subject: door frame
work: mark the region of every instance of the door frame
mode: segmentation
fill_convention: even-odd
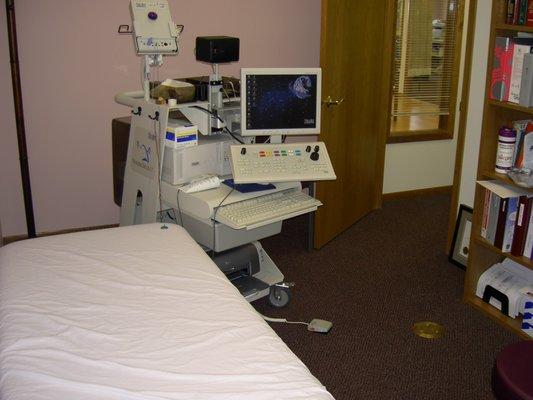
[[[474,42],[478,0],[469,0],[468,9],[468,18],[466,34],[465,55],[459,113],[459,124],[457,132],[457,137],[456,152],[454,174],[452,189],[446,246],[446,253],[448,253],[451,245],[454,233],[458,209],[459,192],[461,183],[461,179],[466,131],[466,126],[468,114],[468,105],[470,94],[470,83]],[[466,1],[465,3],[465,12],[466,10]]]

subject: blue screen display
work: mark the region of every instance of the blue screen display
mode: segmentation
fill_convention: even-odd
[[[251,130],[268,129],[305,129],[316,128],[317,76],[310,74],[308,75],[248,75],[246,79],[246,128]]]

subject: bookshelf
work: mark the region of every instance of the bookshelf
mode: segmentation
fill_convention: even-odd
[[[494,43],[495,37],[500,36],[514,37],[519,32],[533,32],[533,27],[520,26],[505,24],[507,0],[492,0],[492,15],[485,97],[477,176],[477,180],[495,180],[507,183],[513,184],[512,180],[503,174],[496,173],[494,170],[499,128],[504,125],[510,126],[511,121],[525,119],[533,119],[533,108],[523,107],[517,104],[489,99]],[[484,189],[477,183],[475,194],[470,251],[464,286],[464,301],[491,318],[497,323],[509,329],[524,338],[530,338],[520,328],[521,322],[519,318],[513,319],[508,317],[492,306],[484,302],[475,295],[477,283],[481,274],[491,266],[507,257],[533,270],[533,261],[525,257],[517,257],[504,253],[480,236],[484,201]]]

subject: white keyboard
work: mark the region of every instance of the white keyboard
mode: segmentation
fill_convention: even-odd
[[[303,193],[296,188],[287,190],[242,201],[219,207],[214,214],[214,219],[219,222],[229,226],[235,229],[252,229],[299,215],[316,210],[322,203],[318,200]]]
[[[194,179],[189,183],[185,185],[180,186],[178,189],[186,193],[193,193],[197,192],[211,189],[219,187],[221,183],[221,181],[218,176],[214,175],[204,175]]]
[[[234,183],[266,183],[275,182],[332,180],[336,178],[325,144],[321,142],[307,142],[308,143],[235,145],[231,145],[231,160]]]

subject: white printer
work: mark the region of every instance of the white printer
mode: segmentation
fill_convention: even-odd
[[[233,142],[231,136],[224,134],[215,136],[207,136],[201,135],[197,140],[197,145],[179,147],[165,146],[164,152],[162,172],[162,180],[172,185],[176,185],[185,183],[198,176],[209,174],[221,176],[231,175],[230,154],[230,146]]]
[[[485,271],[479,278],[476,291],[476,295],[495,307],[511,318],[516,318],[519,313],[523,314],[526,300],[526,293],[533,290],[533,272],[520,264],[508,258],[499,263],[494,265]]]

